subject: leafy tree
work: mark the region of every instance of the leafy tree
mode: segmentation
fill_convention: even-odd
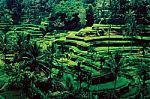
[[[86,19],[85,21],[86,16],[86,12],[84,6],[83,7],[83,2],[81,1],[74,0],[68,1],[62,0],[64,1],[60,1],[58,5],[57,3],[53,9],[53,12],[55,15],[60,14],[61,16],[61,22],[65,22],[64,21],[68,22],[72,22],[72,20],[74,17],[78,17],[73,15],[75,15],[79,14],[78,15],[80,19],[80,22],[81,26],[84,26],[86,23]],[[79,24],[79,23],[75,23],[78,24]],[[66,20],[63,20],[64,19]]]
[[[16,23],[20,20],[22,12],[23,7],[22,2],[22,0],[6,0],[6,8],[10,10],[12,13],[11,15],[13,20],[13,23]]]
[[[1,9],[0,15],[0,19],[4,22],[11,24],[12,22],[11,12],[7,9],[6,10],[6,6],[4,5],[6,5],[6,1],[5,0],[1,0],[0,3],[0,11]]]
[[[89,4],[86,11],[87,15],[86,13],[86,22],[87,20],[86,25],[87,26],[92,26],[94,23],[94,13],[93,8],[91,4]]]
[[[136,15],[136,19],[139,25],[140,24],[147,24],[148,22],[147,23],[148,19],[147,21],[148,9],[148,2],[145,0],[140,0],[142,1],[138,1],[134,2],[134,6],[133,10],[135,11]],[[143,21],[143,22],[142,23],[142,21]]]
[[[95,5],[94,8],[94,12],[95,22],[98,23],[100,22],[101,18],[104,18],[105,16],[104,10],[107,9],[106,0],[97,0]]]

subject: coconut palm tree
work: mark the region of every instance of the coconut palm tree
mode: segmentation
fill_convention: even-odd
[[[27,36],[21,34],[21,35],[17,33],[17,34],[16,38],[17,36],[16,40],[16,44],[15,42],[13,46],[14,54],[15,54],[13,58],[13,63],[16,63],[18,60],[18,56],[22,54],[29,48],[30,42],[30,38],[31,38],[29,33]]]
[[[109,56],[108,60],[106,61],[105,62],[105,66],[103,67],[103,71],[107,73],[110,72],[114,75],[115,78],[114,83],[114,94],[113,92],[114,95],[112,96],[115,96],[115,92],[117,81],[117,79],[119,75],[123,75],[127,77],[132,78],[132,76],[130,76],[127,72],[126,74],[127,69],[128,71],[132,71],[132,69],[128,69],[127,67],[128,63],[125,63],[125,58],[123,56],[121,51],[117,50],[114,54],[110,53]]]
[[[19,54],[20,53],[25,51],[26,43],[25,45],[26,41],[25,43],[26,39],[24,35],[17,34],[17,36],[16,47],[15,47]]]
[[[19,59],[18,60],[22,62],[22,64],[20,68],[22,69],[26,69],[24,68],[29,67],[31,71],[38,71],[38,72],[42,71],[46,73],[49,73],[49,69],[48,65],[45,61],[44,59],[45,59],[43,56],[41,51],[40,50],[40,49],[36,43],[35,41],[34,45],[30,45],[28,49],[26,50],[28,51],[23,52],[20,56],[19,54]]]
[[[28,89],[30,85],[33,81],[33,79],[31,79],[28,77],[28,73],[44,73],[45,75],[46,76],[50,74],[49,72],[50,72],[49,66],[50,68],[50,66],[48,62],[46,62],[46,58],[45,60],[43,53],[40,50],[40,49],[36,43],[36,42],[32,45],[28,45],[28,47],[26,51],[22,51],[24,52],[18,54],[17,58],[17,62],[20,63],[20,66],[18,70],[18,75],[20,76],[21,74],[25,74],[23,75],[24,77],[22,81],[23,87],[23,89],[28,96]]]
[[[108,64],[109,67],[110,65],[114,68],[111,68],[111,73],[112,71],[116,79],[115,82],[114,89],[116,86],[116,81],[119,73],[122,65],[123,65],[121,61],[122,61],[122,56],[120,52],[118,52],[113,55],[115,56],[111,55],[110,54],[110,59],[109,59],[107,64]]]

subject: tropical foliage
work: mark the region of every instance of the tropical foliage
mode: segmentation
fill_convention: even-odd
[[[149,36],[150,28],[150,1],[148,0],[1,0],[0,3],[0,98],[12,99],[20,99],[24,98],[31,99],[121,99],[131,98],[140,99],[149,99],[150,89],[149,81],[150,77],[149,75],[150,55],[150,34]]]

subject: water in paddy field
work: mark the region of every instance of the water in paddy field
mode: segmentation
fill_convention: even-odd
[[[0,0],[0,99],[129,99],[150,99],[150,72],[149,68],[150,64],[150,0],[74,0]]]

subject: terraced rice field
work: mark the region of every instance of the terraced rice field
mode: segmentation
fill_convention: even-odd
[[[131,70],[127,72],[134,76],[135,80],[137,79],[136,77],[136,73],[137,67],[135,66],[140,66],[141,62],[140,59],[148,65],[150,65],[150,48],[148,45],[147,47],[147,51],[143,58],[142,51],[142,47],[140,43],[138,42],[143,41],[148,44],[150,41],[150,35],[148,36],[143,35],[143,37],[137,36],[137,37],[133,39],[127,36],[124,36],[120,34],[122,33],[117,33],[118,30],[121,31],[122,26],[115,25],[95,24],[91,27],[88,27],[79,31],[70,31],[66,37],[66,39],[56,39],[55,43],[59,44],[62,43],[69,48],[69,52],[66,52],[66,54],[69,54],[69,58],[65,59],[66,61],[60,59],[62,58],[58,57],[59,60],[65,62],[67,67],[68,66],[72,68],[77,65],[78,62],[82,62],[81,66],[84,70],[92,73],[92,78],[97,77],[95,76],[101,75],[102,77],[103,71],[101,71],[101,65],[100,61],[101,57],[105,57],[106,60],[108,57],[108,52],[113,52],[117,50],[119,50],[123,52],[123,56],[125,57],[127,62],[132,61],[136,62],[133,64],[135,65],[131,64],[126,67]],[[95,92],[95,94],[104,90],[113,89],[113,86],[111,86],[113,82],[114,81],[110,82],[112,81],[106,83],[93,85],[90,86],[91,92]],[[127,79],[123,77],[124,78],[118,78],[117,82],[121,82],[123,83],[118,83],[117,88],[120,89],[122,85],[124,87],[129,85],[127,83],[132,82]],[[130,88],[131,90],[122,94],[121,95],[122,98],[126,96],[131,97],[135,95],[137,87]],[[97,34],[99,30],[105,30],[105,31],[104,35],[100,36],[101,35],[97,36]],[[108,33],[111,25],[111,31],[115,31],[115,33],[113,32]],[[85,82],[82,86],[86,86]],[[150,32],[147,32],[147,34],[150,33]],[[122,80],[122,79],[126,79],[127,80]]]
[[[46,49],[47,47],[52,45],[52,43],[56,43],[55,44],[60,47],[56,50],[61,53],[62,46],[63,44],[63,47],[67,48],[67,51],[62,52],[65,54],[56,56],[55,57],[53,64],[58,68],[60,64],[71,69],[70,70],[65,72],[73,72],[78,64],[78,62],[81,62],[81,67],[86,73],[89,72],[92,74],[91,77],[91,82],[94,82],[90,84],[89,91],[93,93],[93,94],[102,93],[104,92],[106,95],[105,90],[113,91],[114,87],[114,80],[112,80],[105,82],[98,82],[100,81],[95,82],[94,79],[101,79],[107,75],[107,73],[103,71],[102,70],[103,67],[102,66],[101,61],[100,63],[101,58],[108,59],[109,56],[108,53],[117,51],[118,50],[122,51],[127,63],[130,61],[134,61],[134,67],[133,64],[129,64],[126,68],[127,68],[129,74],[133,76],[134,80],[137,80],[136,75],[137,67],[142,63],[138,60],[140,60],[144,61],[147,65],[150,65],[150,46],[147,46],[147,50],[144,56],[142,54],[142,45],[138,42],[142,41],[146,43],[150,42],[149,28],[147,28],[147,35],[143,35],[141,39],[140,35],[133,39],[131,37],[125,36],[120,33],[123,26],[119,25],[95,24],[91,27],[87,27],[78,31],[70,31],[66,33],[59,33],[54,35],[49,33],[47,33],[44,37],[42,33],[41,34],[40,26],[31,24],[21,23],[23,24],[19,25],[12,26],[10,31],[8,31],[8,34],[13,34],[12,37],[15,41],[15,36],[17,33],[21,33],[30,34],[32,38],[31,40],[33,41],[37,41],[38,43],[42,48],[42,49]],[[128,87],[131,82],[128,78],[119,76],[117,79],[116,85],[116,89],[119,93],[123,88]],[[135,95],[137,87],[131,87],[131,85],[129,91],[120,94],[120,98],[127,97],[131,97]],[[6,57],[11,60],[13,59],[14,53],[9,53]],[[88,87],[90,83],[86,82],[83,82],[81,86],[84,87]],[[0,29],[2,29],[4,25],[4,23],[0,23]],[[53,72],[55,73],[58,70],[54,68]],[[6,79],[9,78],[4,75]],[[99,33],[103,32],[103,34],[102,35]],[[4,96],[3,93],[0,95]],[[3,57],[1,53],[0,55],[2,57]]]

